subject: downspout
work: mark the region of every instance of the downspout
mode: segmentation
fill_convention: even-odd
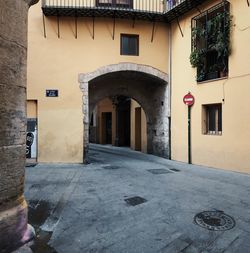
[[[168,33],[169,43],[169,51],[168,55],[169,67],[168,74],[169,72],[169,81],[168,85],[169,93],[169,118],[168,116],[169,122],[168,120],[169,124],[169,158],[171,161],[172,157],[172,154],[171,149],[172,151],[171,144],[172,146],[171,137],[171,128],[172,124],[171,119],[172,109],[171,111],[172,93],[172,30],[171,23],[169,23],[169,29]]]

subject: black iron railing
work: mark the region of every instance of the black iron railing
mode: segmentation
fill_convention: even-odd
[[[180,4],[186,1],[187,0],[166,0],[166,3],[165,12],[167,12],[178,6]]]
[[[43,0],[42,3],[42,7],[45,8],[67,8],[82,9],[80,8],[89,9],[105,9],[128,10],[148,12],[155,13],[164,13],[167,7],[168,6],[166,1],[158,0]],[[168,5],[171,6],[173,5]]]
[[[188,11],[194,8],[198,8],[198,6],[208,0],[42,0],[42,6],[43,12],[45,16],[74,16],[97,17],[110,17],[114,16],[118,18],[128,18],[144,20],[170,22],[176,19]]]

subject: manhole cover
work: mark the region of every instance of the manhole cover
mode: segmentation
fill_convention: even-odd
[[[235,223],[234,219],[230,216],[226,214],[222,211],[203,211],[205,212],[198,213],[194,218],[194,222],[198,225],[209,230],[218,231],[223,231],[232,229],[235,225]]]
[[[176,172],[180,172],[180,170],[178,169],[172,168],[169,170]]]
[[[153,174],[165,174],[170,173],[172,172],[166,169],[149,169],[148,171]]]
[[[115,170],[121,168],[118,166],[111,166],[107,165],[109,166],[103,166],[104,169],[111,170]]]
[[[137,196],[136,196],[134,197],[133,197],[125,199],[125,202],[130,205],[133,206],[134,206],[147,202],[147,200],[141,197]]]

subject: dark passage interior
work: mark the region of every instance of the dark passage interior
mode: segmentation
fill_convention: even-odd
[[[117,111],[117,126],[116,126],[118,130],[118,139],[117,146],[125,146],[129,147],[130,145],[130,124],[131,126],[130,119],[130,102],[131,102],[130,98],[123,96],[119,96],[119,102],[116,109]]]
[[[102,129],[103,133],[102,136],[103,138],[102,143],[105,144],[112,144],[112,112],[103,112],[102,115]]]

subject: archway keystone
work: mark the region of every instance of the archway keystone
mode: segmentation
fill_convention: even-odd
[[[170,113],[169,96],[168,75],[165,73],[157,69],[150,66],[132,63],[119,63],[102,67],[92,72],[79,74],[80,87],[83,93],[83,112],[84,134],[84,158],[86,162],[89,142],[89,117],[95,106],[98,102],[107,97],[121,95],[135,99],[143,108],[146,114],[147,122],[148,153],[167,158],[169,157],[169,121]]]

